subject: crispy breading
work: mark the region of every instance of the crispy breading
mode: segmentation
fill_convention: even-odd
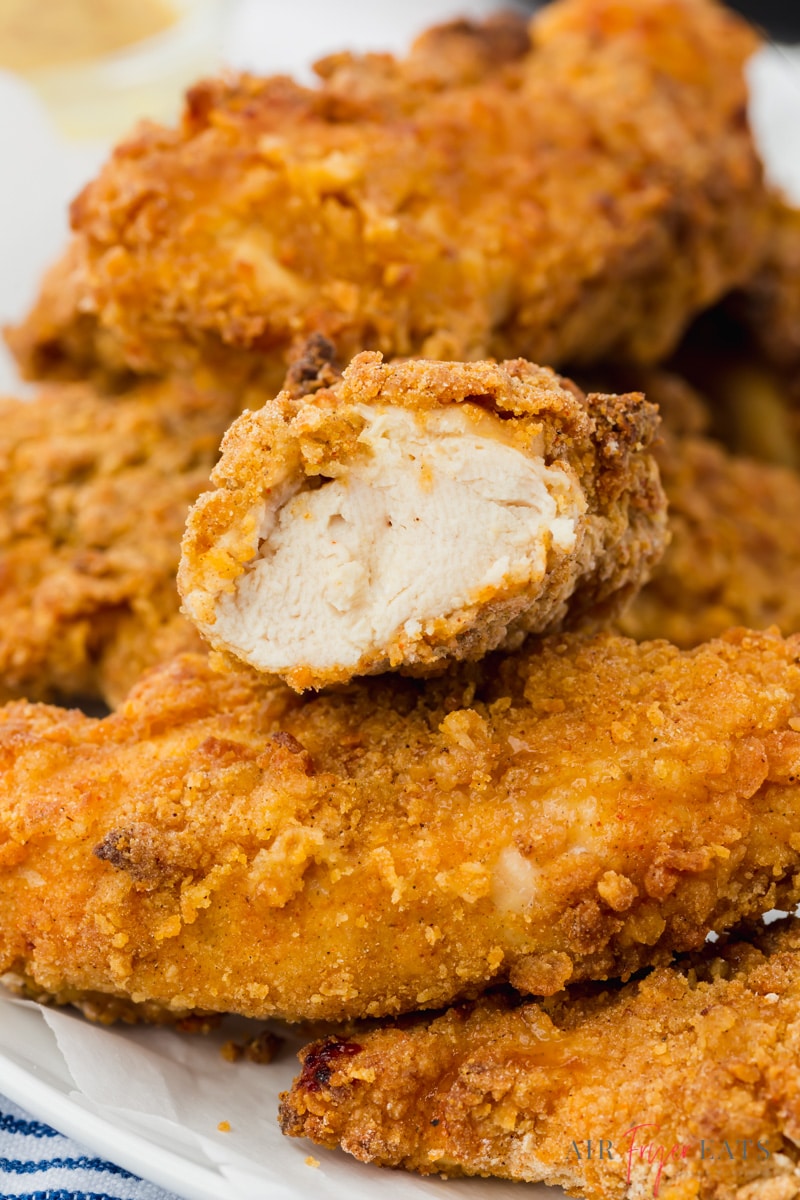
[[[761,630],[777,624],[785,635],[800,631],[800,534],[795,515],[800,509],[800,475],[777,463],[791,458],[792,436],[771,405],[786,409],[786,389],[774,386],[757,362],[737,360],[735,347],[725,353],[715,348],[698,370],[713,397],[697,392],[684,377],[665,369],[606,370],[590,377],[591,387],[640,390],[658,407],[663,426],[652,449],[667,497],[670,542],[651,579],[615,623],[620,631],[639,640],[663,637],[686,649],[737,625]],[[751,446],[752,458],[739,455],[711,436],[711,431],[735,443]]]
[[[110,397],[87,385],[51,385],[32,401],[0,400],[0,695],[48,698],[57,695],[119,701],[146,666],[183,650],[203,647],[193,627],[180,616],[175,580],[183,528],[189,506],[207,483],[223,431],[240,409],[240,395],[200,372],[195,379],[142,384],[127,393]]]
[[[568,980],[626,975],[645,964],[667,961],[674,949],[699,948],[708,932],[799,899],[800,641],[741,631],[686,654],[663,642],[641,645],[609,635],[555,638],[524,654],[494,659],[424,684],[390,675],[304,700],[287,689],[269,690],[255,673],[214,674],[202,657],[185,656],[150,672],[116,713],[100,721],[72,711],[13,702],[0,712],[0,970],[26,977],[34,990],[69,996],[100,993],[173,1010],[231,1011],[250,1016],[342,1020],[447,1004],[505,980],[531,994],[553,994]]]
[[[502,363],[383,362],[380,352],[364,352],[353,359],[340,379],[301,399],[286,391],[255,413],[247,412],[229,428],[212,480],[215,489],[202,495],[189,514],[178,580],[185,611],[212,645],[301,690],[395,668],[420,675],[442,670],[452,659],[476,660],[499,647],[518,647],[526,635],[607,621],[638,589],[663,551],[666,534],[666,503],[653,459],[646,451],[657,429],[656,411],[640,394],[587,397],[568,381],[521,359]]]
[[[447,1012],[312,1045],[302,1052],[303,1072],[282,1100],[281,1119],[285,1133],[342,1148],[360,1160],[442,1175],[490,1175],[557,1185],[586,1200],[619,1200],[632,1196],[655,1196],[665,1200],[792,1200],[800,1191],[797,1142],[800,1109],[800,931],[792,918],[753,937],[661,969],[621,988],[583,990],[543,1003],[522,1003],[500,994]]]
[[[777,624],[785,635],[800,630],[800,476],[790,469],[733,455],[712,439],[696,435],[676,436],[666,433],[653,449],[668,500],[671,541],[652,578],[617,622],[622,632],[640,639],[664,637],[682,647],[694,646],[736,624],[761,629]]]
[[[700,391],[683,376],[668,368],[660,366],[648,368],[605,369],[603,373],[604,379],[603,391],[641,391],[649,401],[657,406],[663,429],[673,436],[707,434],[714,419],[714,412],[705,393]],[[594,385],[590,390],[602,390]]]
[[[82,275],[74,318],[97,320],[97,350],[140,371],[185,364],[189,357],[250,348],[282,364],[291,344],[317,330],[332,338],[344,360],[364,349],[445,359],[524,356],[550,365],[607,358],[659,359],[675,344],[692,315],[750,276],[761,258],[768,200],[747,120],[743,63],[757,43],[748,25],[710,0],[561,0],[533,20],[529,42],[520,25],[454,26],[425,33],[404,61],[385,55],[335,55],[318,64],[319,85],[307,89],[281,77],[228,76],[201,83],[189,93],[182,123],[176,130],[148,124],[123,144],[72,207]],[[14,341],[29,370],[40,369],[37,324],[53,304],[45,299]],[[50,355],[69,353],[67,325],[43,330]]]
[[[130,371],[118,351],[113,337],[103,334],[93,313],[81,310],[81,300],[87,286],[85,274],[83,241],[75,236],[62,256],[44,275],[36,301],[21,326],[4,328],[4,336],[25,378],[72,381],[91,380],[104,390],[111,390],[123,382]]]

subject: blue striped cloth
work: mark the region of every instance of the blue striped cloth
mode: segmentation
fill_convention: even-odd
[[[178,1200],[174,1196],[115,1165],[86,1151],[48,1126],[32,1118],[10,1102],[0,1097],[0,1200]]]

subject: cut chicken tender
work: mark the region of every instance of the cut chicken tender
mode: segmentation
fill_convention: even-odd
[[[747,121],[743,64],[758,41],[745,23],[711,0],[561,0],[533,19],[529,33],[520,19],[495,17],[482,26],[461,22],[423,34],[408,56],[335,54],[317,65],[320,82],[312,89],[280,77],[225,76],[194,87],[177,130],[147,123],[122,145],[72,207],[77,242],[72,309],[79,333],[72,334],[68,308],[45,296],[14,342],[29,372],[48,368],[95,339],[95,352],[115,367],[120,359],[139,372],[186,366],[187,358],[251,349],[283,366],[290,346],[317,330],[332,338],[345,361],[363,349],[442,359],[524,356],[551,365],[619,358],[655,361],[670,351],[693,316],[752,275],[762,258],[768,198]]]
[[[208,481],[222,432],[242,408],[237,392],[198,371],[195,378],[143,384],[121,395],[110,395],[86,385],[51,385],[32,401],[0,400],[0,696],[103,698],[113,704],[122,698],[147,665],[203,645],[194,629],[180,614],[175,578],[187,509]]]
[[[653,460],[645,451],[657,427],[656,410],[639,395],[588,397],[549,371],[525,362],[459,364],[418,361],[384,364],[380,352],[356,356],[339,381],[298,401],[288,392],[236,422],[226,436],[220,462],[211,477],[217,489],[202,496],[189,515],[179,576],[185,611],[211,643],[301,691],[394,667],[423,674],[451,659],[477,659],[493,649],[519,645],[526,634],[606,618],[636,591],[665,544],[666,507]]]
[[[305,699],[285,688],[270,690],[255,673],[214,674],[202,657],[186,656],[149,672],[117,713],[99,721],[73,711],[11,703],[0,714],[0,971],[11,971],[35,994],[89,1003],[96,1013],[101,993],[142,1012],[232,1011],[251,1016],[342,1020],[444,1005],[504,981],[533,994],[553,994],[569,980],[626,975],[645,964],[667,962],[673,950],[701,948],[707,932],[800,900],[800,640],[740,632],[686,654],[663,642],[640,645],[614,636],[552,638],[532,651],[467,667],[426,684],[390,675]]]
[[[737,457],[706,436],[666,434],[654,451],[669,504],[670,543],[652,578],[617,622],[621,631],[639,639],[663,637],[683,647],[693,646],[737,624],[762,629],[777,624],[785,635],[800,631],[800,476],[784,467]]]
[[[666,1200],[792,1200],[800,1191],[797,1144],[800,1103],[800,936],[795,919],[753,934],[753,943],[737,942],[661,969],[621,988],[566,992],[548,1003],[521,1003],[501,994],[415,1021],[316,1043],[302,1052],[303,1072],[280,1106],[284,1132],[345,1150],[361,1160],[430,1174],[496,1176],[564,1187],[569,1194],[592,1200],[653,1196]]]

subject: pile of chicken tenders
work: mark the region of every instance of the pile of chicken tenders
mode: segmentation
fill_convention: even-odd
[[[556,1184],[587,1200],[638,1199],[654,1188],[653,1155],[586,1156],[587,1140],[657,1126],[659,1144],[686,1148],[658,1163],[657,1193],[669,1200],[791,1200],[800,1194],[800,921],[762,916],[800,904],[800,215],[767,183],[747,120],[746,62],[759,46],[750,27],[714,0],[557,0],[528,22],[508,14],[429,29],[406,56],[337,54],[316,64],[317,84],[230,74],[195,86],[177,128],[141,124],[71,206],[73,238],[9,343],[38,396],[0,401],[0,964],[5,985],[44,1003],[72,1004],[94,1019],[172,1023],[211,1013],[327,1024],[279,1111],[283,1131],[379,1164],[445,1176],[486,1175]]]

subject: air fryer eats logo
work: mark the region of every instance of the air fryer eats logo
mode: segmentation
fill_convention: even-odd
[[[591,1162],[623,1162],[626,1166],[626,1182],[630,1185],[634,1166],[642,1163],[653,1170],[653,1196],[658,1197],[663,1173],[668,1164],[683,1159],[695,1158],[706,1162],[756,1159],[763,1162],[772,1156],[765,1140],[739,1139],[731,1143],[726,1140],[701,1139],[690,1143],[670,1143],[658,1139],[661,1127],[654,1123],[642,1123],[629,1128],[616,1143],[604,1138],[572,1141],[568,1154],[570,1161]]]

